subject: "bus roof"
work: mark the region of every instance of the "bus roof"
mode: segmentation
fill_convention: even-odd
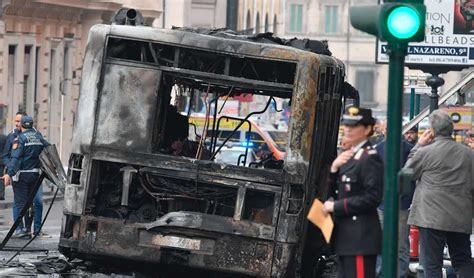
[[[309,57],[316,57],[320,55],[328,56],[332,55],[325,42],[313,41],[308,39],[302,40],[295,39],[285,40],[268,35],[248,36],[241,36],[219,30],[212,31],[204,29],[193,29],[189,28],[175,29],[165,29],[142,26],[138,28],[136,26],[120,25],[106,25],[100,24],[92,27],[91,31],[96,31],[100,29],[107,35],[132,39],[148,41],[160,42],[173,45],[186,46],[190,48],[212,50],[219,52],[230,54],[234,53],[239,55],[254,56],[261,56],[267,59],[273,59],[293,61],[297,61]]]

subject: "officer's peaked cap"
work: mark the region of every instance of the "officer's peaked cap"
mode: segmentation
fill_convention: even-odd
[[[370,109],[362,108],[355,106],[351,106],[346,109],[346,110],[342,118],[342,123],[343,125],[354,126],[361,124],[366,125],[375,125],[375,118],[372,117],[372,110]]]
[[[26,116],[22,116],[21,121],[21,126],[24,128],[32,128],[33,126],[33,118],[30,116],[28,116],[24,115]]]

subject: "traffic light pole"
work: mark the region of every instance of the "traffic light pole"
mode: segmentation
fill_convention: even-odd
[[[415,98],[416,94],[415,89],[413,86],[410,90],[410,100],[409,115],[409,119],[412,120],[414,118],[415,114]]]
[[[384,234],[383,239],[382,262],[382,277],[387,278],[394,278],[398,277],[398,229],[399,199],[398,195],[399,189],[398,173],[400,169],[400,155],[402,116],[403,84],[404,74],[404,63],[407,47],[407,43],[389,43],[389,80],[387,112],[388,119],[387,124],[387,131],[384,172],[384,186],[384,213],[383,230]]]

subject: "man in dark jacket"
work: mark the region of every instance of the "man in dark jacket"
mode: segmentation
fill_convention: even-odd
[[[15,128],[8,134],[2,155],[2,161],[4,164],[7,171],[9,167],[12,167],[11,163],[12,153],[12,147],[15,140],[17,139],[21,132],[21,118],[26,114],[20,111],[16,113],[14,120],[15,124]],[[22,220],[18,226],[15,234],[13,237],[23,236],[22,231],[25,226]],[[19,212],[14,198],[12,206],[13,219],[15,220],[18,216]],[[4,173],[2,171],[2,176]]]
[[[40,168],[40,163],[39,156],[45,146],[50,144],[43,138],[41,134],[33,128],[33,119],[29,116],[21,116],[21,134],[13,141],[11,152],[11,160],[7,172],[2,178],[6,185],[12,185],[14,192],[14,198],[18,211],[21,211],[26,204],[28,197],[30,194],[34,184],[39,176]]]
[[[7,169],[12,166],[12,149],[14,141],[17,140],[21,133],[21,121],[22,117],[27,115],[23,112],[20,111],[16,113],[14,120],[15,122],[15,127],[12,132],[9,133],[7,137],[6,142],[2,156],[2,160]],[[42,213],[43,209],[42,198],[42,187],[41,185],[37,192],[33,201],[34,215],[34,232],[41,237],[49,237],[49,236],[39,232],[39,228],[41,224],[42,220]],[[29,230],[31,229],[30,222],[26,223],[20,222],[20,224],[17,228],[17,230],[13,237],[28,238],[30,236],[29,232],[25,232],[24,229]],[[13,219],[17,218],[19,214],[19,210],[16,203],[15,197],[12,205]]]
[[[414,181],[408,193],[402,195],[400,200],[399,223],[399,277],[403,278],[407,277],[409,264],[409,227],[407,223],[409,210],[411,204],[415,187],[415,183]],[[409,153],[413,147],[413,145],[402,139],[401,147],[402,153],[400,165],[403,168],[408,158]],[[385,140],[376,145],[375,148],[381,159],[385,161]],[[383,226],[383,218],[384,204],[382,203],[378,209],[381,222]],[[379,256],[377,263],[377,274],[380,275],[381,269],[381,256]],[[386,123],[384,123],[384,133],[386,133]]]
[[[341,153],[332,163],[330,172],[329,183],[335,190],[337,201],[325,201],[322,212],[332,213],[335,221],[335,229],[333,235],[333,240],[336,253],[339,257],[340,261],[339,277],[363,277],[370,278],[375,277],[376,256],[380,254],[382,233],[377,212],[377,208],[382,199],[383,191],[383,163],[376,151],[369,143],[368,138],[372,135],[375,122],[370,110],[356,107],[349,107],[343,117],[342,123],[344,127],[344,136],[353,148]]]
[[[409,130],[404,134],[404,139],[409,143],[414,146],[417,143],[418,139],[418,130],[417,125]]]

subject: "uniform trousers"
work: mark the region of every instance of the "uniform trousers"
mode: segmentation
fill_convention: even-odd
[[[43,205],[42,201],[43,191],[43,186],[41,185],[38,189],[38,190],[33,200],[33,205],[34,213],[33,217],[34,229],[34,233],[38,233],[42,222]],[[13,201],[12,208],[13,215],[13,219],[17,218],[20,212],[17,207],[15,201]],[[26,223],[26,229],[22,222],[19,223],[21,224],[17,227],[16,231],[20,231],[24,229],[30,233],[31,227],[29,227],[30,223]]]
[[[14,200],[15,204],[18,214],[16,215],[14,221],[18,217],[20,213],[25,206],[27,202],[28,198],[30,194],[34,188],[35,183],[39,177],[39,173],[30,173],[26,172],[20,174],[19,181],[13,182]],[[28,214],[26,214],[25,219],[25,223],[29,223]]]
[[[357,256],[339,256],[339,264],[340,264],[337,278],[375,278],[376,276],[375,270],[376,266],[376,255],[359,255]]]

